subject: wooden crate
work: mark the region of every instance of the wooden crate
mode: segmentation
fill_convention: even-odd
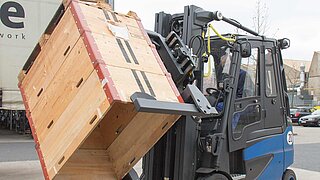
[[[19,76],[19,85],[23,98],[45,178],[54,179],[121,179],[175,122],[180,116],[136,112],[130,97],[134,92],[144,92],[154,96],[157,100],[173,102],[183,102],[169,74],[164,67],[154,47],[150,41],[138,17],[132,12],[127,15],[117,13],[110,10],[105,6],[75,1],[65,1],[58,11],[28,60]],[[123,30],[123,35],[115,34]]]

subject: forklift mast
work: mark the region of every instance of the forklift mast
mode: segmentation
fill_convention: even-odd
[[[281,179],[289,165],[293,163],[293,151],[292,142],[286,139],[292,138],[292,128],[287,118],[289,109],[281,51],[289,47],[291,42],[287,39],[276,40],[264,37],[234,20],[224,17],[219,11],[213,12],[192,5],[184,7],[184,13],[174,14],[169,14],[162,12],[156,14],[155,32],[148,31],[149,37],[155,46],[164,64],[171,75],[186,104],[181,105],[167,104],[159,102],[155,103],[155,99],[139,94],[134,95],[132,99],[138,111],[172,113],[183,115],[179,121],[167,132],[147,154],[143,160],[143,173],[141,179],[154,180],[172,179],[176,180],[239,179]],[[212,21],[223,21],[245,31],[254,36],[228,34],[220,35],[212,26],[207,24]],[[213,29],[218,36],[203,36],[208,29]],[[209,83],[207,79],[216,81],[214,85]],[[271,144],[273,144],[272,148],[264,148]],[[267,178],[269,172],[274,173]]]

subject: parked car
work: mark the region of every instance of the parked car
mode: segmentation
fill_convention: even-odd
[[[290,108],[290,117],[291,119],[295,117],[295,113],[297,112],[298,108]]]
[[[291,109],[290,112],[290,116],[293,123],[298,123],[300,126],[299,120],[300,118],[311,114],[311,108],[309,107],[298,107],[293,116],[291,118]]]
[[[299,124],[301,124],[303,126],[309,126],[311,125],[320,127],[320,110],[317,110],[315,111],[311,114],[300,118],[299,120]]]

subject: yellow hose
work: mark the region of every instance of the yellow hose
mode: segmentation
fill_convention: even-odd
[[[209,57],[211,52],[211,48],[210,35],[210,30],[208,30],[207,33],[208,33],[207,38],[207,51],[202,55],[204,56],[208,56],[208,69],[207,73],[204,73],[204,77],[208,77],[211,76],[212,72],[211,71],[211,61]],[[212,25],[213,24],[209,24],[209,28],[211,28],[215,33],[218,37],[225,41],[234,42],[237,40],[234,38],[228,38],[223,36],[219,33],[218,32]],[[202,35],[203,39],[205,38],[205,34],[203,30]]]
[[[204,56],[208,56],[208,69],[207,73],[204,73],[204,77],[210,77],[212,73],[211,72],[211,61],[209,57],[211,52],[210,41],[210,31],[206,31],[208,32],[207,39],[207,51],[202,55]],[[204,30],[202,33],[203,40],[205,38],[204,35],[205,37]]]
[[[237,40],[234,38],[229,38],[225,37],[218,33],[216,29],[211,25],[213,24],[209,24],[209,27],[215,32],[217,36],[221,38],[223,40],[231,42],[235,42]]]
[[[212,25],[213,24],[209,24],[209,28],[211,28],[215,33],[218,37],[225,41],[234,42],[237,40],[234,38],[228,38],[221,35]],[[207,41],[207,51],[202,55],[204,56],[208,56],[208,53],[210,57],[211,48],[210,45],[211,44],[210,39],[210,30],[206,31],[208,32]],[[204,77],[208,77],[211,76],[212,72],[211,71],[211,61],[209,57],[208,58],[208,72],[206,73],[204,73]],[[205,37],[205,35],[203,31],[202,34],[203,40]]]

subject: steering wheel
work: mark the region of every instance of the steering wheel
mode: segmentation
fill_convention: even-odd
[[[211,88],[206,88],[206,91],[210,96],[213,95],[217,97],[220,93],[220,90],[216,89],[217,88],[213,88],[209,87]]]

